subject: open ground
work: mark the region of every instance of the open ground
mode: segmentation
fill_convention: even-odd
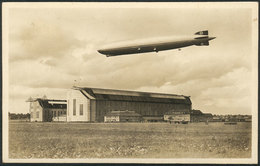
[[[9,121],[9,158],[17,158],[21,159],[32,158],[106,158],[251,158],[251,122],[240,122],[236,125],[224,125],[224,123],[218,122],[206,124],[202,123],[179,124],[159,123],[43,123],[37,122],[37,123]]]

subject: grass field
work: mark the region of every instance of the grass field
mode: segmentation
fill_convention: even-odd
[[[251,157],[251,123],[242,122],[235,125],[225,125],[222,123],[210,123],[207,125],[203,123],[180,124],[158,123],[41,123],[19,122],[9,122],[9,158],[247,158]]]

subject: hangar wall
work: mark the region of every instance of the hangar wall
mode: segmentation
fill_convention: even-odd
[[[96,111],[97,121],[100,122],[104,121],[104,117],[107,113],[111,111],[122,110],[134,111],[139,114],[140,114],[144,117],[150,117],[150,116],[154,117],[159,116],[163,117],[164,113],[168,112],[169,110],[173,110],[173,109],[177,111],[180,110],[191,110],[191,105],[185,104],[165,103],[146,102],[120,101],[101,100],[97,100],[96,103]]]
[[[67,120],[68,122],[75,121],[84,121],[89,122],[90,120],[90,100],[83,95],[80,91],[71,89],[67,93]]]

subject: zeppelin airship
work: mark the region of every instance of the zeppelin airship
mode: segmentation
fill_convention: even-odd
[[[158,38],[139,40],[130,41],[114,43],[107,45],[102,48],[98,50],[98,52],[107,56],[108,57],[112,56],[116,56],[130,54],[137,54],[151,52],[157,52],[167,50],[175,49],[179,49],[185,47],[194,45],[199,46],[207,46],[209,45],[209,41],[214,39],[217,37],[209,37],[208,34],[208,30],[204,30],[206,31],[200,31],[191,36],[167,37],[162,38]]]

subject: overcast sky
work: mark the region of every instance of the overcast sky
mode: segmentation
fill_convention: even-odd
[[[89,8],[86,2],[85,7],[65,8],[61,5],[56,8],[52,7],[24,8],[11,8],[8,15],[9,45],[9,97],[9,112],[28,112],[28,105],[25,101],[30,97],[41,97],[45,95],[49,98],[66,99],[66,92],[74,85],[90,87],[145,91],[163,93],[170,93],[191,96],[193,109],[199,109],[205,112],[216,114],[251,114],[252,57],[256,55],[252,55],[252,20],[251,9],[243,8],[223,8],[219,7],[213,8],[176,8],[173,3],[171,8],[149,8],[145,6],[138,8],[107,8],[103,5],[97,8]],[[218,37],[211,41],[209,46],[193,46],[184,48],[180,51],[176,50],[163,51],[158,53],[150,53],[113,57],[107,57],[96,52],[101,46],[115,41],[130,40],[168,36],[191,35],[200,30],[209,30],[209,35]]]

